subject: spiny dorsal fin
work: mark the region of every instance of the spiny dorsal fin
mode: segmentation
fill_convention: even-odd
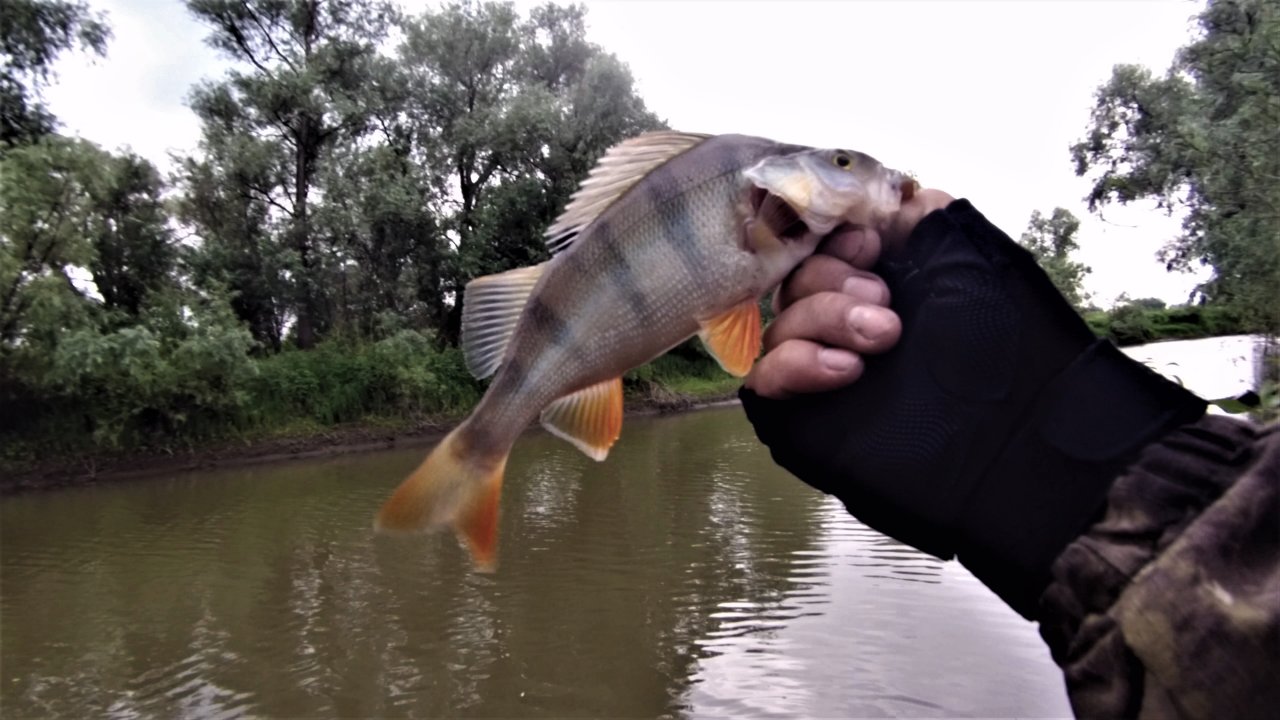
[[[622,381],[619,377],[587,387],[554,402],[543,411],[540,418],[541,424],[551,433],[568,441],[595,460],[604,461],[610,448],[620,435],[623,415]]]
[[[711,135],[663,131],[643,134],[614,146],[605,153],[573,196],[563,212],[545,233],[548,249],[554,254],[572,245],[574,237],[628,190],[655,168],[707,139]]]
[[[707,349],[725,370],[736,377],[743,377],[749,372],[760,351],[762,337],[760,308],[756,299],[752,298],[711,319],[701,322],[699,335]]]
[[[530,295],[547,263],[515,269],[474,279],[465,287],[461,331],[461,343],[467,368],[479,380],[493,374],[500,365],[507,346]]]

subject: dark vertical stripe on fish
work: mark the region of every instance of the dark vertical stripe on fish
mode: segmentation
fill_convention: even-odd
[[[477,413],[484,407],[491,414],[496,406],[500,409],[514,399],[524,398],[528,379],[528,368],[518,353],[506,358],[494,379],[490,389],[481,400]],[[467,445],[475,454],[484,455],[494,452],[505,452],[501,432],[495,433],[492,422],[472,422],[470,420],[463,425],[467,432],[463,434]],[[506,414],[499,409],[499,415]],[[478,415],[473,412],[472,419]]]
[[[544,334],[550,344],[557,347],[566,347],[572,339],[569,327],[556,310],[546,303],[542,297],[535,295],[529,299],[525,313],[534,328]]]
[[[521,389],[527,373],[527,369],[518,354],[513,354],[505,360],[504,364],[499,371],[493,382],[493,392],[496,396],[511,395]]]
[[[629,260],[615,242],[608,222],[602,220],[597,223],[593,231],[593,239],[603,251],[610,268],[610,277],[617,285],[634,317],[642,322],[648,321],[650,310],[648,298],[641,290]]]
[[[666,168],[661,166],[652,172],[649,179],[647,196],[653,209],[660,221],[663,237],[680,258],[690,278],[698,278],[702,270],[702,259],[695,238],[695,229],[685,196],[681,193],[674,192],[676,183],[672,173]]]

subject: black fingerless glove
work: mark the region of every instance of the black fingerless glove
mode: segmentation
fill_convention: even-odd
[[[780,401],[765,399],[744,388],[740,393],[746,413],[776,462],[816,488],[840,498],[851,513],[875,529],[941,558],[956,558],[1022,615],[1032,619],[1055,556],[1101,514],[1110,483],[1147,443],[1203,414],[1205,402],[1096,338],[1026,252],[962,199],[920,221],[903,252],[883,259],[876,270],[888,284],[904,330],[900,343],[885,355],[868,357],[864,377],[844,389]]]

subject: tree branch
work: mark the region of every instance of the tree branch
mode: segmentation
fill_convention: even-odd
[[[263,24],[261,20],[249,2],[242,2],[242,7],[257,26],[261,32],[268,45],[274,53],[294,74],[298,74],[298,69],[292,62],[279,48],[272,37],[270,32]]]
[[[249,45],[247,39],[236,24],[229,20],[223,22],[223,28],[231,35],[237,46],[248,60],[261,72],[266,75],[271,76],[271,71],[260,62]]]

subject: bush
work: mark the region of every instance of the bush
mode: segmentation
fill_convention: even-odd
[[[1228,308],[1219,306],[1192,306],[1156,307],[1158,301],[1145,300],[1128,303],[1117,307],[1110,311],[1097,311],[1086,313],[1084,317],[1091,330],[1101,337],[1108,337],[1121,346],[1173,339],[1192,339],[1244,333],[1245,329],[1238,314]]]
[[[415,331],[403,330],[389,338],[369,345],[342,341],[323,343],[309,351],[290,350],[258,361],[259,375],[251,389],[252,424],[261,426],[286,425],[301,418],[324,425],[357,421],[372,416],[417,416],[464,411],[478,401],[482,387],[467,372],[460,349],[437,350],[430,339]]]
[[[25,432],[44,436],[57,447],[73,448],[87,444],[101,449],[156,444],[167,445],[170,439],[189,439],[218,429],[249,400],[245,384],[256,372],[248,353],[253,344],[248,332],[240,327],[196,326],[184,339],[166,339],[144,326],[125,327],[114,331],[82,330],[71,332],[58,343],[46,371],[29,391],[43,400]]]

